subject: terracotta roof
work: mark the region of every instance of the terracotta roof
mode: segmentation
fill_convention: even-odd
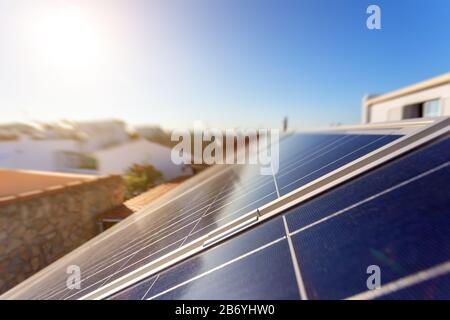
[[[0,179],[2,183],[0,186],[0,197],[7,196],[14,196],[22,193],[26,193],[38,190],[41,190],[57,186],[64,186],[75,181],[82,183],[83,182],[95,180],[98,176],[47,172],[40,171],[22,170],[0,169]]]
[[[26,170],[6,170],[0,169],[0,181],[3,181],[0,185],[0,206],[9,204],[15,202],[41,197],[51,193],[55,193],[64,192],[68,189],[73,188],[77,188],[84,185],[91,184],[110,179],[121,179],[121,177],[112,175],[106,176],[99,176],[75,174],[58,173]]]
[[[188,176],[183,176],[175,179],[171,181],[157,186],[133,198],[126,201],[121,205],[106,212],[99,215],[97,218],[100,221],[119,221],[138,211],[153,201],[169,191],[176,187],[184,181],[191,177]]]

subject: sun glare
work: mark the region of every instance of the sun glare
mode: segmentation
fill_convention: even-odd
[[[99,58],[99,44],[100,38],[94,24],[76,7],[66,7],[53,12],[46,12],[37,17],[33,30],[33,38],[36,48],[35,48],[40,57],[47,60],[46,62],[55,65],[59,67],[68,68],[87,66],[97,63]]]

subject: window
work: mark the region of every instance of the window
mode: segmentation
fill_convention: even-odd
[[[439,100],[437,99],[433,100],[431,100],[424,103],[423,106],[423,116],[426,117],[435,117],[440,115],[440,111]]]
[[[60,155],[60,161],[63,168],[79,169],[94,170],[98,170],[98,164],[97,159],[89,155],[84,154],[75,152],[67,151],[63,151]]]
[[[417,103],[419,104],[414,104],[405,106],[403,109],[402,119],[406,119],[419,118],[423,116],[422,103]]]
[[[418,103],[409,105],[403,107],[402,119],[408,119],[426,117],[435,117],[440,115],[440,110],[439,99],[433,99],[435,100],[430,100],[422,103]]]

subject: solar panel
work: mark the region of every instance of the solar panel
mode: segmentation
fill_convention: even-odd
[[[143,219],[122,232],[124,236],[102,249],[107,255],[95,257],[98,262],[82,265],[84,288],[76,293],[66,288],[64,283],[50,293],[50,298],[77,298],[92,290],[96,289],[149,262],[162,256],[207,233],[217,225],[234,218],[276,198],[276,193],[272,178],[268,178],[252,176],[251,172],[257,172],[254,168],[239,167],[227,170],[219,175],[217,180],[212,180],[203,187],[190,194],[186,195],[173,204],[174,209],[164,207],[155,212],[147,219]],[[258,179],[258,185],[252,189],[248,190],[254,183],[254,179]],[[155,220],[151,218],[160,214]],[[251,192],[247,197],[244,196]]]
[[[437,267],[450,273],[450,220],[448,214],[450,188],[448,184],[450,177],[450,138],[446,138],[371,172],[284,213],[283,217],[279,216],[212,249],[198,255],[152,277],[151,284],[145,280],[111,297],[117,299],[298,299],[304,289],[302,298],[315,299],[342,299],[366,292],[367,266],[380,265],[383,283],[393,283]],[[391,293],[388,297],[427,297],[450,298],[450,278],[441,275],[439,283],[426,278],[427,272],[424,279],[419,277],[420,282],[409,289],[404,289],[395,295]],[[287,236],[282,227],[282,218],[286,220],[296,259],[288,254]],[[294,274],[296,262],[301,275],[301,284]],[[263,240],[257,243],[251,237]]]
[[[240,236],[223,243],[214,249],[191,259],[157,276],[149,286],[139,289],[143,286],[137,286],[115,297],[117,299],[146,299],[152,295],[156,298],[184,299],[184,297],[204,299],[208,298],[248,298],[249,294],[256,299],[263,299],[275,295],[279,298],[288,298],[296,295],[298,291],[292,265],[280,264],[290,257],[284,230],[282,219],[277,218]],[[200,290],[194,290],[194,297],[188,294],[191,290],[190,285],[201,286]],[[258,271],[263,265],[264,273]],[[245,290],[241,291],[240,286],[244,286]],[[169,289],[178,286],[174,291]],[[231,276],[235,281],[229,281]],[[275,285],[267,279],[272,279]],[[180,282],[185,285],[179,286]],[[278,259],[273,259],[274,255]]]
[[[399,135],[376,135],[378,134],[367,135],[345,134],[347,135],[316,135],[306,136],[300,135],[292,137],[280,145],[280,153],[281,159],[280,169],[276,177],[280,195],[286,194],[320,177],[391,142],[399,138]],[[284,151],[291,149],[301,151],[293,155]],[[307,144],[304,144],[305,140],[309,140]],[[304,147],[309,144],[312,147]]]
[[[291,267],[284,262],[289,259],[290,255],[286,240],[282,240],[269,246],[263,250],[251,254],[245,259],[239,260],[216,272],[212,272],[198,279],[194,282],[188,284],[192,287],[181,286],[166,292],[161,295],[152,297],[152,299],[184,299],[189,297],[189,299],[246,299],[250,297],[258,300],[271,298],[276,299],[281,299],[298,298],[294,274]],[[261,271],[255,272],[256,268],[261,268]]]
[[[367,267],[373,265],[380,266],[383,283],[388,283],[446,262],[450,255],[450,241],[448,212],[449,200],[443,193],[445,186],[450,178],[450,162],[447,162],[446,167],[439,167],[439,171],[429,170],[411,180],[404,180],[401,185],[394,185],[392,190],[381,195],[373,193],[370,201],[334,212],[333,217],[313,225],[309,224],[292,236],[294,247],[300,259],[299,267],[305,280],[308,297],[316,299],[343,299],[367,290]],[[413,191],[418,189],[423,191],[418,194]]]
[[[99,287],[103,286],[129,272],[180,247],[188,241],[208,232],[214,225],[214,221],[205,225],[199,225],[199,221],[208,219],[210,215],[215,215],[218,224],[231,215],[235,216],[252,210],[254,206],[260,205],[259,199],[264,199],[268,202],[276,198],[275,188],[272,179],[268,178],[252,176],[252,172],[256,172],[255,168],[238,167],[240,168],[231,168],[219,173],[217,180],[212,180],[193,192],[187,194],[176,201],[153,212],[148,218],[144,218],[121,232],[123,236],[113,239],[103,250],[106,254],[93,257],[95,264],[92,259],[88,263],[80,266],[84,272],[83,279],[84,288],[76,293],[66,288],[64,283],[60,283],[46,298],[76,298]],[[258,179],[262,185],[266,179],[273,185],[267,184],[263,187],[256,187],[247,203],[242,200],[244,192],[254,183],[254,179]],[[231,213],[228,207],[233,205],[234,201],[242,205]],[[213,208],[212,205],[220,201],[221,207]],[[79,264],[77,260],[71,263]],[[229,202],[223,203],[224,199]],[[82,263],[85,259],[80,259]]]
[[[215,247],[216,243],[232,235],[234,231],[263,221],[305,199],[304,194],[311,197],[334,184],[353,177],[367,169],[394,154],[399,154],[431,138],[449,125],[441,121],[437,123],[428,122],[421,124],[410,122],[407,131],[404,125],[390,125],[379,130],[375,128],[342,129],[328,132],[316,132],[292,135],[280,141],[280,170],[272,176],[260,176],[259,167],[248,165],[216,166],[191,179],[138,213],[89,242],[9,292],[4,296],[11,297],[47,299],[104,298],[123,288],[128,288],[119,295],[139,298],[143,291],[146,298],[151,294],[149,288],[139,288],[145,285],[159,289],[169,275],[158,272],[169,272],[171,266],[210,247],[214,247],[201,255],[211,255],[214,249],[227,248],[232,253],[239,256],[243,234]],[[284,233],[281,238],[264,240],[263,249],[247,248],[251,252],[256,249],[255,262],[265,261],[274,270],[284,268],[281,276],[271,276],[282,284],[287,279],[293,283],[291,275],[297,280],[296,290],[286,290],[289,294],[278,292],[280,298],[298,298],[301,294],[298,284],[299,277],[294,254],[294,238],[287,237],[286,229],[301,228],[302,219],[286,214],[282,220],[278,219],[278,228],[283,221]],[[82,271],[81,290],[71,290],[66,287],[66,267],[73,264],[80,266]],[[221,254],[230,261],[237,258],[243,271],[255,264],[251,261]],[[262,298],[257,293],[262,287],[247,285],[249,297]],[[327,206],[325,201],[318,207],[319,215],[306,214],[304,224],[321,214],[325,215],[320,206]],[[276,260],[291,259],[292,264],[268,262],[274,254],[280,255]],[[229,274],[225,268],[221,271],[224,278],[240,272],[239,268]],[[185,297],[185,290],[180,291],[169,293],[174,297]],[[197,294],[210,294],[209,289],[202,288]],[[344,203],[352,199],[353,195],[344,199],[333,199]],[[264,224],[254,228],[251,232],[268,227]],[[239,290],[229,287],[240,299]],[[376,187],[383,188],[382,181]],[[221,292],[221,297],[230,297]]]

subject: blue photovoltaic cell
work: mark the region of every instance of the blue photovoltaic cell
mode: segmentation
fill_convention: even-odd
[[[448,213],[450,202],[442,188],[450,180],[450,167],[442,170],[351,210],[341,215],[305,230],[293,236],[292,241],[298,257],[308,296],[312,298],[325,299],[341,299],[367,290],[366,281],[368,277],[366,270],[369,265],[379,265],[383,283],[390,282],[444,262],[450,257],[450,223]],[[414,191],[418,189],[424,191],[418,194]],[[435,188],[429,185],[435,183]]]
[[[450,274],[446,274],[417,284],[385,295],[378,298],[377,300],[446,300],[450,299]]]
[[[155,297],[157,299],[252,299],[256,300],[277,299],[299,299],[298,289],[295,278],[294,270],[290,261],[290,253],[288,247],[287,241],[284,239],[264,249],[226,266],[205,276],[183,285],[159,296]]]
[[[450,156],[448,150],[450,150],[450,139],[446,139],[434,144],[423,148],[419,151],[403,157],[389,164],[384,165],[380,169],[372,171],[357,179],[324,195],[311,200],[296,209],[295,214],[287,214],[286,217],[290,230],[296,230],[306,226],[333,213],[365,199],[377,193],[381,192],[402,182],[434,168],[450,160]]]
[[[147,293],[146,298],[157,294],[203,273],[219,266],[229,261],[280,238],[285,235],[285,232],[281,216],[267,223],[257,227],[247,232],[221,244],[210,250],[185,261],[166,271],[161,273],[155,283],[150,279],[123,291],[114,297],[114,299],[140,299],[144,298],[143,293]]]
[[[422,173],[424,177],[417,177],[409,183],[405,183],[390,191],[348,209],[339,215],[314,225],[307,225],[304,230],[291,237],[297,254],[308,297],[318,299],[338,299],[347,297],[367,290],[366,283],[367,277],[366,268],[371,265],[378,265],[381,269],[383,283],[387,283],[445,262],[450,259],[450,224],[449,207],[450,155],[447,149],[441,149],[449,143],[445,141],[432,147],[436,153],[428,151],[428,155],[446,158],[435,172],[429,170]],[[325,201],[328,205],[343,198],[360,199],[357,190],[363,192],[361,181],[370,180],[372,187],[364,185],[371,190],[372,196],[377,194],[376,182],[372,177],[377,174],[389,181],[384,169],[380,169],[369,175],[314,200]],[[417,161],[419,157],[414,155],[391,165],[401,172],[402,165],[411,165],[408,161]],[[304,212],[304,206],[292,211],[286,215],[293,220]],[[335,203],[333,213],[340,212]],[[296,230],[290,224],[290,230]],[[304,219],[298,217],[297,222]]]
[[[388,136],[382,135],[345,135],[338,137],[332,135],[330,136],[320,137],[321,139],[317,141],[316,148],[319,152],[314,154],[314,149],[309,152],[303,152],[296,157],[292,155],[290,159],[294,160],[299,159],[299,162],[294,165],[281,163],[279,171],[276,176],[279,190],[281,195],[288,193],[357,159],[399,138],[399,136],[395,135]],[[296,143],[301,145],[302,136],[295,136],[289,139],[297,140]],[[282,149],[288,148],[280,144],[280,154],[283,155]],[[318,140],[317,136],[311,136],[307,140]],[[285,144],[293,144],[288,140]],[[284,160],[283,156],[280,157]]]

